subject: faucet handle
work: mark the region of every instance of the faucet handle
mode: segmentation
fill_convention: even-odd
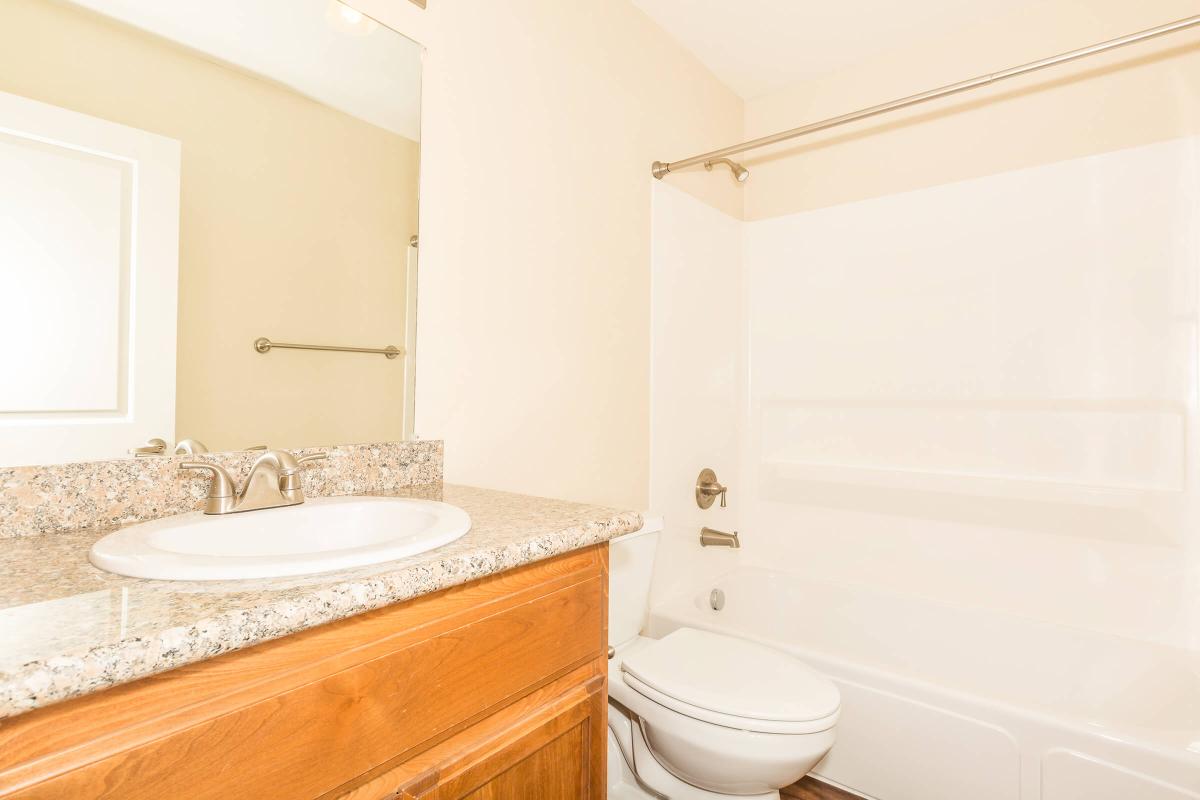
[[[727,487],[719,482],[714,471],[707,468],[700,472],[696,483],[695,494],[697,505],[704,510],[712,506],[715,498],[720,497],[720,507],[726,507],[726,499]]]
[[[127,450],[128,453],[138,458],[154,456],[165,455],[167,448],[167,444],[162,438],[152,438],[147,441],[145,445]]]
[[[300,478],[300,471],[307,464],[328,458],[328,454],[325,451],[295,458],[296,468],[280,474],[280,483],[279,487],[281,491],[291,491],[301,489]]]
[[[235,493],[233,481],[229,474],[224,468],[217,464],[193,461],[184,461],[177,466],[181,470],[202,470],[210,472],[212,476],[204,510],[205,514],[218,514],[225,513],[233,507],[235,500]]]

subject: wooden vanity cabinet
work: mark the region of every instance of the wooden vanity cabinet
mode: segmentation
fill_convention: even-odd
[[[607,546],[598,545],[32,712],[0,722],[0,798],[7,800],[173,799],[336,800],[569,800],[605,797]]]
[[[520,800],[524,798],[603,798],[605,729],[595,727],[597,719],[603,722],[607,702],[601,685],[594,681],[557,696],[559,687],[541,693],[480,725],[464,731],[459,737],[376,777],[358,781],[347,791],[338,790],[327,797],[348,800],[386,798],[390,800]]]

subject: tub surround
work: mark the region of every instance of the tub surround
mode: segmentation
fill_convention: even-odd
[[[191,456],[175,456],[0,468],[0,538],[14,538],[145,521],[202,509],[208,489],[208,476],[193,472],[179,472],[179,463],[195,459],[220,464],[241,481],[262,451],[230,451]],[[307,497],[335,496],[394,491],[413,485],[439,484],[443,476],[443,443],[439,441],[412,441],[314,447],[291,450],[298,456],[325,451],[329,458],[307,466],[302,476],[302,488]]]
[[[209,582],[168,582],[127,578],[98,570],[86,560],[89,546],[115,527],[113,520],[147,519],[198,509],[205,481],[181,480],[173,474],[175,459],[156,459],[44,468],[38,479],[21,470],[5,470],[6,482],[18,473],[26,494],[14,503],[11,486],[0,497],[0,520],[7,520],[10,539],[0,545],[0,571],[7,577],[0,589],[0,719],[375,609],[602,542],[641,527],[640,513],[466,487],[428,483],[369,491],[389,481],[441,474],[441,443],[333,448],[336,455],[305,477],[316,489],[313,496],[368,493],[442,500],[465,509],[472,518],[472,531],[451,545],[406,559],[320,575],[249,581]],[[54,510],[55,501],[30,502],[41,491],[59,496],[72,513]],[[119,511],[104,508],[105,499],[127,494],[134,495]],[[15,514],[43,535],[12,533]],[[122,487],[87,485],[97,475],[113,476]],[[71,531],[66,523],[83,518],[108,522]],[[371,464],[366,474],[341,470],[340,463]],[[66,479],[60,491],[53,492],[48,474],[55,472]],[[197,484],[201,492],[179,491],[179,483]],[[395,446],[412,457],[392,461]]]

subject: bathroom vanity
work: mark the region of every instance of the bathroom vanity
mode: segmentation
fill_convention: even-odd
[[[106,528],[6,540],[2,553],[15,584],[1,593],[0,635],[16,649],[0,658],[0,798],[256,798],[377,800],[407,798],[602,798],[605,784],[608,539],[639,527],[639,514],[441,484],[427,490],[471,513],[472,531],[451,545],[400,561],[321,575],[253,581],[184,582],[149,581],[104,573],[86,562],[86,546]]]
[[[216,798],[247,797],[380,799],[405,798],[522,797],[522,787],[536,786],[542,798],[602,797],[604,780],[606,547],[599,545],[447,590],[25,715],[0,726],[0,780],[5,798]]]

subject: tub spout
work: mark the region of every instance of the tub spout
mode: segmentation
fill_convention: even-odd
[[[705,547],[714,546],[720,546],[734,548],[740,548],[740,543],[737,531],[728,533],[705,527],[701,528],[700,541],[701,545]]]

